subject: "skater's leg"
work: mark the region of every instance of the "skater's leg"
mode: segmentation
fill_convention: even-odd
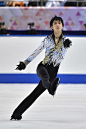
[[[41,78],[42,82],[42,84],[47,90],[48,88],[48,92],[52,95],[54,95],[57,87],[57,85],[59,82],[59,78],[56,78],[59,67],[59,64],[58,67],[53,67],[53,64],[49,65],[47,65],[45,66],[40,63],[37,68],[37,75]]]
[[[57,87],[58,87],[60,79],[55,77],[57,77],[57,75],[59,68],[60,65],[56,66],[58,67],[53,67],[51,64],[48,68],[48,70],[50,77],[51,86],[50,86],[48,91],[49,91],[50,94],[55,95]],[[53,92],[52,93],[52,91],[53,91]]]
[[[40,81],[38,85],[33,91],[30,95],[25,98],[14,111],[12,117],[11,115],[11,119],[16,119],[19,120],[17,118],[19,113],[20,118],[21,116],[33,103],[46,89],[42,86],[42,82]]]
[[[37,69],[37,74],[40,78],[42,80],[42,84],[46,89],[50,89],[49,88],[51,85],[50,81],[50,77],[46,68],[44,67],[46,66],[40,65],[42,66],[38,66]]]

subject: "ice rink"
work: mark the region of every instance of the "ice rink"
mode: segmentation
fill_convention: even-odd
[[[53,98],[51,95],[50,96],[46,90],[35,102],[23,115],[23,116],[22,120],[18,121],[12,121],[11,122],[10,117],[13,111],[22,100],[35,88],[37,84],[0,84],[0,129],[85,129],[86,127],[86,85],[80,84],[72,85],[74,84],[60,84],[58,88],[55,96]]]

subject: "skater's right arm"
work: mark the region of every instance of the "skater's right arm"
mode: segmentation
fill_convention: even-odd
[[[19,64],[19,66],[18,64],[16,70],[24,70],[26,67],[37,55],[46,47],[47,37],[45,37],[43,41],[42,41],[40,46],[34,51],[32,53],[26,60],[22,62],[22,60]]]

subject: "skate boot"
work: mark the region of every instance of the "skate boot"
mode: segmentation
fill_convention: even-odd
[[[22,119],[22,115],[19,113],[15,113],[15,111],[12,115],[10,120],[21,120]]]
[[[59,78],[55,78],[55,79],[52,84],[50,88],[49,86],[48,92],[52,95],[54,96],[56,92],[56,90],[59,84],[60,79]]]

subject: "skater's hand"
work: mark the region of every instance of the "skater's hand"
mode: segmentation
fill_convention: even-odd
[[[25,69],[26,67],[26,66],[23,62],[19,62],[19,65],[16,66],[18,67],[14,70],[20,70],[20,71]]]
[[[71,46],[72,45],[72,41],[68,39],[64,39],[66,40],[63,42],[65,48],[67,48]]]

